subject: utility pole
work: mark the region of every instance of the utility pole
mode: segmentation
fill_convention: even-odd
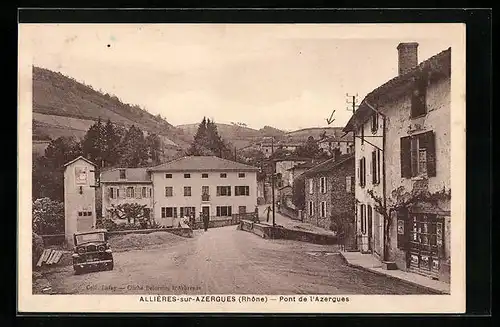
[[[354,114],[356,110],[359,106],[357,103],[358,99],[358,95],[356,92],[356,95],[349,95],[347,92],[346,94],[346,98],[347,96],[346,102],[348,105],[352,105],[352,107],[348,107],[347,109],[348,111],[352,111],[353,113]]]
[[[274,153],[274,137],[272,137],[271,140],[271,148],[272,166],[272,212],[273,224],[273,228],[275,225],[275,164],[273,155]]]

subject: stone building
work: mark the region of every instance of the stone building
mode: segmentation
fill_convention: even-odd
[[[355,151],[357,178],[356,186],[358,242],[362,251],[370,252],[389,266],[393,263],[400,269],[421,274],[448,282],[450,277],[450,226],[451,222],[450,205],[451,196],[450,183],[450,112],[451,48],[443,51],[419,64],[417,55],[418,43],[402,43],[397,47],[399,75],[374,90],[366,96],[344,130],[355,134]],[[376,198],[396,209],[383,215],[378,212]],[[386,234],[386,225],[391,226]]]
[[[342,219],[351,219],[348,217],[354,217],[354,154],[347,154],[339,157],[327,160],[317,165],[303,173],[305,180],[305,210],[304,221],[326,229],[331,229],[332,225]]]

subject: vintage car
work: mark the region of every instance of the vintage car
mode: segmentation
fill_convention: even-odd
[[[114,265],[113,254],[108,241],[107,230],[103,229],[94,230],[82,232],[78,232],[74,234],[74,243],[73,264],[75,274],[79,274],[84,271],[92,269],[101,270],[112,270]]]

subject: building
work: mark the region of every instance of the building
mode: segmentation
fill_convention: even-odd
[[[293,186],[294,182],[294,180],[304,173],[304,172],[318,164],[318,163],[313,160],[311,161],[306,162],[298,164],[297,164],[288,169],[287,168],[288,174],[288,185]]]
[[[102,217],[109,219],[118,224],[128,222],[120,217],[115,210],[117,206],[128,203],[131,204],[135,203],[144,207],[143,216],[152,219],[153,199],[153,187],[150,175],[145,168],[117,168],[101,172],[102,206]]]
[[[86,231],[96,228],[95,187],[95,171],[96,165],[84,157],[80,156],[64,165],[64,200],[65,222],[65,237],[66,243],[70,246],[74,245],[73,235],[75,232]]]
[[[299,147],[304,144],[299,142],[277,141],[273,143],[269,141],[265,141],[265,142],[258,143],[258,149],[263,153],[266,158],[268,158],[272,155],[273,151],[277,151],[278,149],[285,150],[291,152],[293,152]]]
[[[304,221],[326,229],[333,229],[333,224],[343,219],[349,220],[349,217],[354,217],[354,154],[347,154],[339,157],[329,159],[317,165],[303,173],[305,180],[305,210]],[[354,218],[351,222],[354,223]]]
[[[344,130],[355,134],[355,151],[357,178],[356,186],[357,214],[357,224],[360,250],[372,253],[386,264],[394,263],[399,269],[417,273],[449,282],[450,274],[450,226],[451,222],[450,207],[451,194],[450,185],[450,108],[451,47],[418,65],[417,43],[402,43],[397,47],[399,75],[374,90],[366,96]],[[386,215],[378,214],[377,198],[393,210],[380,211]],[[390,226],[387,232],[385,226]]]
[[[298,165],[307,163],[313,160],[309,158],[301,158],[293,156],[289,156],[282,158],[278,159],[274,159],[273,162],[275,166],[275,172],[277,176],[276,183],[276,187],[280,188],[286,186],[290,186],[293,184],[293,180],[290,179],[292,173],[290,169]]]
[[[257,201],[257,176],[258,168],[231,161],[213,156],[187,156],[147,169],[150,175],[153,188],[153,214],[157,223],[163,226],[175,226],[179,217],[194,212],[198,219],[201,213],[208,214],[211,220],[226,219],[237,213],[247,213],[254,212]]]
[[[321,149],[325,151],[328,155],[333,156],[337,150],[339,155],[352,153],[354,150],[354,140],[352,139],[352,135],[348,134],[344,137],[335,136],[319,141],[318,145]]]

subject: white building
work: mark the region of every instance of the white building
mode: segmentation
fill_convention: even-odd
[[[181,158],[147,169],[150,175],[153,188],[153,215],[157,223],[164,226],[175,226],[179,218],[194,211],[199,220],[200,213],[208,213],[211,220],[226,219],[234,214],[254,212],[257,201],[257,176],[258,168],[231,161],[213,156],[190,156]]]
[[[368,94],[346,126],[344,132],[355,132],[355,153],[357,176],[355,195],[358,203],[356,219],[359,236],[359,246],[362,251],[371,252],[383,261],[394,262],[399,269],[418,273],[449,282],[450,274],[450,227],[451,223],[450,198],[445,194],[450,191],[450,112],[451,48],[444,51],[418,64],[416,43],[401,43],[397,48],[399,55],[399,75]],[[387,203],[398,202],[398,193],[403,192],[408,199],[418,193],[432,195],[437,201],[420,197],[413,203],[395,212],[391,212],[389,232],[385,236],[384,217],[375,210],[377,203],[368,191],[372,192]],[[384,236],[390,241],[385,245]]]

